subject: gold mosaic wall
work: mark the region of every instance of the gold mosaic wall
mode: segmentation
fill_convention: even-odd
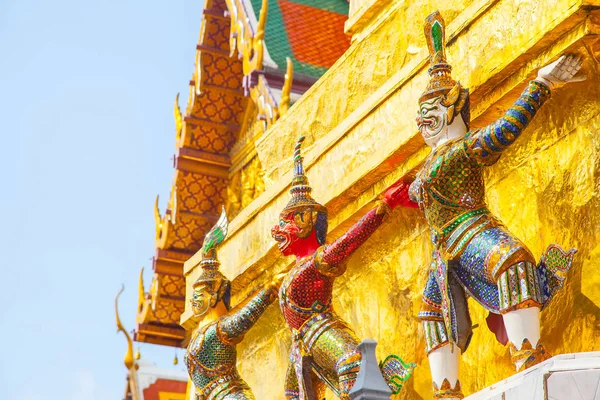
[[[542,338],[552,354],[600,350],[600,72],[600,48],[595,39],[600,30],[595,9],[600,2],[565,0],[549,2],[542,0],[458,1],[397,1],[381,7],[381,11],[359,30],[350,49],[257,143],[258,156],[273,183],[231,222],[230,237],[219,249],[223,272],[234,282],[234,304],[292,260],[280,258],[268,231],[288,198],[287,188],[293,143],[300,132],[307,134],[307,172],[316,197],[330,209],[330,239],[334,239],[371,207],[372,201],[388,184],[415,169],[429,152],[415,134],[414,121],[417,99],[426,82],[425,47],[422,37],[422,19],[439,6],[449,25],[449,57],[456,77],[472,89],[474,126],[481,126],[496,118],[513,101],[535,69],[567,50],[585,54],[588,80],[562,89],[546,104],[520,139],[486,175],[489,208],[539,256],[550,242],[580,249],[565,287],[543,314]],[[355,329],[359,337],[379,340],[378,357],[393,352],[420,365],[398,399],[430,399],[432,395],[429,369],[417,316],[431,248],[425,221],[418,210],[398,210],[351,259],[346,274],[336,280],[334,304],[338,313]],[[291,338],[276,304],[272,306],[238,346],[240,372],[260,399],[283,399],[283,384]],[[461,379],[465,393],[470,394],[512,374],[507,348],[497,343],[485,324],[486,312],[475,304],[470,304],[474,324],[478,324],[471,346],[462,359]],[[195,256],[185,266],[188,292],[198,272],[196,268],[199,258]],[[181,319],[186,329],[194,329],[187,309]]]
[[[249,102],[245,114],[243,123],[240,131],[242,136],[236,138],[237,140],[230,154],[232,161],[227,189],[226,210],[229,219],[235,218],[243,208],[247,206],[264,191],[265,186],[263,177],[264,173],[260,160],[257,156],[254,144],[256,137],[260,135],[264,130],[264,122],[258,119],[258,110],[254,102]]]
[[[600,350],[600,76],[595,74],[587,91],[581,85],[561,92],[544,107],[520,140],[486,175],[489,206],[517,236],[524,240],[538,258],[549,243],[577,247],[579,251],[566,285],[543,315],[542,338],[552,354]],[[419,364],[413,378],[398,399],[429,399],[432,395],[428,362],[423,347],[423,335],[416,318],[427,271],[427,261],[431,248],[425,222],[419,210],[398,210],[351,259],[346,274],[337,279],[335,286],[335,309],[356,331],[359,337],[379,339],[378,354],[380,358],[392,351]],[[290,340],[277,305],[273,305],[240,345],[240,372],[253,388],[258,398],[279,399]],[[462,359],[461,374],[464,392],[470,394],[509,376],[513,373],[507,348],[498,343],[485,324],[487,312],[471,301],[470,307],[474,324],[478,324],[470,347]]]

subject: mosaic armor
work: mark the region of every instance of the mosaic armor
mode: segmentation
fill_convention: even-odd
[[[564,275],[570,267],[574,251],[566,253],[555,245],[550,246],[539,265],[528,248],[517,238],[486,208],[483,167],[494,164],[505,149],[515,141],[539,109],[550,96],[550,89],[540,82],[531,81],[514,105],[496,122],[482,129],[469,132],[466,136],[443,143],[430,154],[410,188],[411,199],[419,204],[431,229],[431,240],[435,248],[419,317],[424,321],[428,352],[451,341],[458,344],[462,351],[466,350],[471,333],[471,323],[466,304],[467,296],[471,296],[492,313],[504,313],[521,308],[535,306],[544,308],[562,284]]]
[[[216,246],[225,240],[228,230],[227,216],[223,207],[222,214],[213,228],[207,233],[203,242],[199,276],[193,285],[193,292],[190,304],[196,318],[205,318],[209,308],[222,307],[208,324],[199,327],[192,336],[184,358],[190,377],[196,390],[195,400],[232,400],[255,399],[251,389],[240,376],[236,368],[236,345],[242,341],[245,334],[256,322],[266,309],[277,297],[278,282],[273,281],[255,293],[248,300],[230,310],[230,295],[231,283],[219,270],[220,264],[216,256]]]
[[[334,280],[346,271],[346,262],[353,252],[368,239],[381,224],[391,207],[382,201],[379,206],[366,214],[342,236],[330,245],[321,245],[313,254],[298,260],[283,280],[279,293],[279,302],[284,318],[292,333],[293,340],[285,385],[285,395],[287,399],[322,399],[325,385],[342,399],[349,399],[348,394],[356,379],[361,363],[361,355],[358,350],[359,340],[353,331],[335,312],[332,305],[332,291]],[[303,138],[299,139],[294,155],[295,165],[291,191],[292,198],[280,216],[299,228],[294,235],[300,238],[307,238],[316,231],[319,238],[316,242],[323,244],[327,230],[327,210],[310,196],[311,189],[303,170],[300,149]],[[407,365],[398,356],[390,356],[381,365],[382,374],[393,392],[397,393],[410,375],[415,365]],[[284,242],[283,234],[288,225],[283,228],[274,227],[272,234],[280,243]],[[317,221],[312,226],[311,220]]]
[[[565,252],[556,245],[549,246],[538,264],[528,247],[509,231],[486,207],[483,167],[495,164],[503,152],[518,138],[537,112],[549,98],[551,88],[570,81],[582,66],[581,56],[567,55],[539,70],[536,79],[528,83],[521,95],[504,116],[485,128],[469,131],[470,117],[469,90],[453,79],[446,55],[445,21],[437,10],[425,19],[424,32],[429,52],[429,81],[419,100],[417,125],[425,143],[433,149],[409,188],[409,195],[421,208],[431,230],[431,240],[434,247],[419,317],[423,325],[435,398],[464,399],[459,379],[459,357],[468,347],[472,334],[472,327],[467,300],[470,296],[490,312],[486,323],[502,344],[510,343],[511,358],[518,372],[550,357],[540,341],[540,313],[561,287],[572,262],[575,249]]]
[[[256,293],[247,303],[233,309],[225,316],[203,327],[196,332],[188,345],[185,360],[190,376],[196,388],[196,400],[230,400],[255,399],[250,388],[240,376],[236,368],[236,362],[237,356],[236,345],[243,340],[244,335],[254,324],[271,303],[277,298],[277,290],[275,286],[270,285]]]
[[[313,256],[294,266],[284,280],[280,289],[280,306],[285,319],[292,332],[294,342],[291,356],[292,366],[299,366],[303,363],[298,357],[302,354],[310,354],[313,358],[312,368],[327,382],[338,395],[347,394],[360,367],[360,355],[357,350],[359,340],[349,326],[334,313],[332,306],[332,291],[334,279],[345,272],[345,261],[375,230],[382,223],[384,215],[372,210],[344,235],[331,245],[322,246]],[[297,376],[302,371],[288,370],[288,376],[286,380],[286,398],[291,399],[299,399]]]

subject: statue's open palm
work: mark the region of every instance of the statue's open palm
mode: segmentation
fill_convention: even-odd
[[[537,79],[548,85],[551,89],[570,82],[576,82],[585,80],[586,76],[576,76],[583,64],[583,57],[576,55],[570,54],[568,55],[564,55],[554,62],[544,67],[539,70]]]

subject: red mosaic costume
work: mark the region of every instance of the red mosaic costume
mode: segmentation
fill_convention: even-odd
[[[302,263],[295,266],[285,278],[280,290],[280,305],[284,316],[290,328],[297,330],[309,319],[320,313],[332,312],[332,288],[335,277],[342,275],[346,268],[346,261],[354,251],[368,239],[382,223],[385,213],[378,214],[375,208],[368,213],[342,236],[332,244],[320,247],[312,257],[304,259]]]
[[[286,400],[323,398],[325,384],[342,399],[349,399],[348,394],[354,383],[361,364],[361,355],[358,351],[359,340],[353,331],[334,311],[332,305],[332,291],[334,279],[345,272],[347,259],[367,240],[382,223],[385,216],[399,200],[386,197],[375,209],[369,212],[343,235],[332,244],[324,245],[327,228],[327,210],[310,196],[311,189],[305,176],[300,155],[301,138],[296,146],[294,177],[291,190],[292,198],[281,214],[280,225],[273,228],[272,235],[279,243],[279,247],[284,255],[297,255],[297,262],[284,279],[279,292],[281,310],[293,336],[293,341],[285,386]],[[402,386],[402,382],[409,378],[413,365],[407,365],[398,356],[389,356],[381,368],[383,376],[394,393],[398,392]],[[391,196],[408,196],[403,189],[393,188]],[[307,254],[302,258],[301,250],[306,243]],[[295,245],[297,250],[290,250]]]

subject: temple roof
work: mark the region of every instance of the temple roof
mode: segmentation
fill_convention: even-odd
[[[157,197],[155,207],[156,236],[152,283],[146,289],[140,275],[138,314],[134,340],[142,342],[178,347],[185,346],[186,338],[185,330],[179,324],[179,318],[184,309],[185,293],[185,280],[183,276],[183,263],[201,247],[205,234],[217,220],[225,197],[230,164],[229,153],[238,134],[248,99],[244,95],[242,88],[242,61],[230,56],[229,45],[229,31],[230,19],[225,16],[226,5],[225,0],[208,0],[203,11],[201,35],[196,48],[196,64],[189,85],[189,94],[185,110],[180,109],[178,95],[174,105],[175,133],[174,178],[169,200],[165,211],[161,212]]]
[[[265,34],[265,65],[285,70],[286,66],[286,57],[291,57],[295,73],[319,78],[343,54],[350,44],[350,39],[344,32],[344,24],[347,19],[348,11],[348,4],[346,0],[269,0]],[[251,3],[253,10],[260,10],[263,0],[245,0]]]

